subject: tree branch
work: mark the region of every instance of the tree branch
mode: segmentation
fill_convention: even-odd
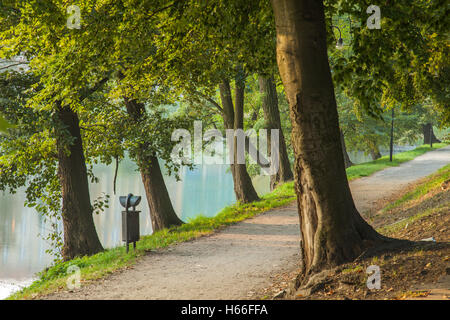
[[[0,71],[6,69],[16,66],[22,65],[25,64],[29,64],[29,62],[21,62],[12,64],[2,67],[0,67]]]
[[[220,113],[223,113],[223,109],[222,108],[215,100],[210,97],[205,95],[200,92],[196,91],[196,94],[209,102],[215,107],[219,110]]]
[[[96,84],[94,87],[80,91],[80,100],[83,101],[98,90],[109,80],[109,75],[108,75]]]
[[[157,14],[170,8],[176,5],[179,1],[174,1],[174,2],[166,6],[159,9],[158,9],[148,16],[148,18],[151,18]]]

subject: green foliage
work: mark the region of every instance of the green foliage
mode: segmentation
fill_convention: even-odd
[[[401,105],[405,110],[430,98],[433,105],[441,114],[440,120],[445,124],[450,124],[449,93],[449,48],[448,44],[449,8],[444,0],[435,1],[419,0],[410,1],[402,0],[380,5],[381,13],[381,30],[370,30],[365,26],[368,16],[365,10],[369,4],[365,1],[344,1],[335,2],[326,1],[328,17],[348,17],[352,22],[350,30],[351,37],[343,40],[352,41],[344,53],[335,54],[331,62],[335,84],[353,98],[360,108],[374,115],[379,114],[384,106]],[[347,24],[344,18],[340,24]]]
[[[344,135],[347,149],[351,151],[362,151],[366,154],[377,153],[381,147],[388,148],[390,141],[391,124],[392,116],[392,108],[388,110],[383,110],[378,117],[372,117],[362,110],[360,110],[353,100],[349,98],[342,92],[337,92],[337,99],[340,127]],[[418,140],[423,140],[423,125],[438,122],[438,114],[431,105],[426,103],[412,106],[409,110],[402,111],[400,107],[394,107],[394,144],[399,145],[412,145],[416,144]]]
[[[0,118],[0,132],[6,133],[7,129],[11,128],[11,124],[5,120],[1,115]]]
[[[178,167],[169,160],[173,145],[169,136],[174,128],[189,128],[193,119],[204,119],[207,127],[223,128],[218,99],[217,85],[224,79],[233,79],[243,71],[247,79],[246,96],[246,128],[264,128],[259,108],[261,99],[254,74],[276,74],[275,51],[275,32],[270,1],[217,0],[211,1],[191,1],[134,0],[112,1],[79,0],[75,2],[81,9],[81,29],[67,29],[67,4],[66,0],[3,0],[0,4],[0,59],[10,59],[22,53],[30,63],[28,72],[7,72],[0,75],[0,129],[8,133],[0,136],[0,189],[14,192],[21,186],[26,186],[27,204],[34,207],[57,227],[59,218],[61,193],[57,172],[56,137],[63,137],[67,146],[73,141],[55,117],[55,105],[69,106],[78,114],[91,181],[97,181],[92,172],[92,165],[99,162],[107,164],[123,159],[127,153],[137,162],[142,155],[155,155],[164,160],[170,173],[178,174]],[[444,1],[408,0],[390,1],[382,7],[382,30],[370,30],[365,27],[367,1],[325,1],[331,67],[337,90],[341,125],[350,149],[368,151],[388,143],[389,109],[396,107],[396,142],[409,142],[417,138],[422,123],[440,120],[444,124],[450,124],[449,85],[448,7]],[[165,230],[143,240],[140,249],[159,247],[198,236],[219,226],[234,222],[261,210],[285,202],[282,198],[266,198],[261,203],[230,208],[213,219],[199,218],[175,230]],[[135,258],[124,254],[122,249],[115,249],[80,261],[84,270],[94,277],[126,265]],[[427,147],[421,147],[411,152],[397,155],[393,164],[384,159],[347,169],[350,179],[367,175],[391,165],[397,165],[427,151]],[[282,87],[278,86],[282,125],[288,140],[290,129],[288,106]],[[125,97],[146,105],[144,115],[137,120],[130,116],[124,105]],[[61,280],[65,265],[45,273],[49,278],[35,288],[41,288],[56,279]],[[345,44],[344,50],[336,50],[335,45],[337,36],[333,24],[341,29]],[[107,206],[108,194],[93,203],[96,212]],[[61,246],[61,234],[56,231],[49,239]],[[253,113],[257,113],[256,121],[249,116]]]
[[[0,75],[0,111],[13,126],[8,129],[6,134],[0,136],[0,190],[15,193],[18,188],[25,186],[26,206],[33,207],[44,217],[44,222],[49,221],[54,232],[46,236],[55,249],[50,251],[58,255],[62,241],[60,232],[58,228],[60,205],[60,189],[56,169],[57,165],[55,147],[55,141],[52,137],[53,120],[49,111],[37,111],[25,106],[27,100],[30,96],[32,86],[37,83],[37,79],[28,73],[6,72]]]

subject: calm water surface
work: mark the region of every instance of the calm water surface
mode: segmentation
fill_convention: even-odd
[[[31,282],[34,275],[52,263],[53,257],[45,252],[50,246],[39,235],[44,235],[49,232],[49,227],[34,209],[24,207],[25,194],[23,189],[14,194],[4,194],[0,196],[0,299],[7,297],[10,293]],[[185,221],[200,214],[207,216],[215,216],[222,208],[235,202],[232,177],[227,165],[208,165],[198,167],[192,171],[184,168],[180,172],[181,181],[177,181],[172,177],[165,176],[166,183],[174,208],[179,216]],[[105,193],[110,194],[109,208],[99,215],[93,215],[98,235],[104,247],[109,248],[121,245],[121,208],[117,197],[131,193],[144,196],[138,208],[141,212],[140,217],[141,235],[151,234],[152,230],[148,207],[140,175],[132,161],[123,161],[119,168],[116,195],[113,194],[113,176],[114,168],[101,165],[95,167],[94,172],[99,179],[99,183],[90,185],[91,201]],[[269,192],[269,181],[267,175],[254,178],[255,187],[260,195]]]
[[[23,207],[25,195],[23,189],[14,194],[0,194],[0,299],[7,297],[11,292],[31,283],[34,275],[52,263],[53,257],[45,252],[50,246],[38,235],[44,235],[49,232],[49,227],[34,209]],[[172,177],[165,176],[166,184],[174,207],[178,215],[185,221],[200,214],[208,216],[215,216],[223,207],[235,202],[232,177],[227,165],[198,166],[193,172],[184,167],[180,172],[181,181],[177,181]],[[113,167],[100,165],[95,167],[94,172],[99,179],[99,183],[90,185],[91,201],[105,193],[111,196],[109,206],[103,213],[94,216],[95,225],[100,239],[105,249],[121,245],[121,207],[117,197],[131,193],[143,196],[143,200],[138,208],[141,212],[140,217],[141,235],[147,235],[152,233],[151,223],[144,190],[139,173],[132,161],[123,161],[119,168],[116,195],[113,194]],[[267,193],[269,189],[269,180],[267,176],[262,176],[254,178],[254,185],[260,195]],[[372,160],[361,152],[349,154],[351,159],[355,164]],[[405,151],[415,148],[411,147],[396,147],[395,152]],[[388,151],[382,150],[382,154],[386,155]]]

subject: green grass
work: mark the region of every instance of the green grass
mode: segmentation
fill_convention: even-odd
[[[377,233],[378,232],[385,235],[394,233],[400,230],[405,228],[406,225],[410,225],[416,221],[424,217],[435,214],[438,214],[442,212],[448,212],[449,206],[448,204],[445,204],[435,208],[431,208],[402,220],[390,225],[382,227],[377,229]]]
[[[347,268],[343,270],[342,271],[343,274],[350,273],[354,273],[361,272],[363,271],[363,267],[360,265],[358,265],[353,267]]]
[[[448,146],[444,143],[439,143],[437,144],[433,144],[432,150],[429,145],[424,145],[420,146],[413,150],[400,153],[394,155],[392,163],[389,160],[389,156],[385,156],[377,160],[360,164],[347,168],[347,176],[350,181],[358,178],[363,177],[369,176],[374,173],[378,171],[382,170],[388,167],[392,167],[397,166],[405,162],[412,160],[417,157],[429,151]]]
[[[410,202],[418,201],[422,201],[424,196],[440,188],[443,182],[450,179],[450,163],[426,178],[413,189],[392,203],[383,208],[382,212],[389,214],[391,210],[408,206]],[[448,203],[429,209],[395,223],[376,230],[384,234],[389,233],[394,233],[403,228],[408,224],[411,224],[423,217],[442,212],[447,212],[449,209],[449,204]]]
[[[82,283],[88,281],[101,278],[117,270],[133,265],[137,259],[148,251],[169,246],[173,244],[188,241],[211,233],[218,229],[241,221],[271,209],[283,206],[295,200],[293,181],[279,187],[272,192],[262,197],[261,201],[248,204],[236,204],[226,207],[214,217],[197,216],[181,226],[163,230],[156,232],[149,236],[144,236],[137,244],[137,251],[132,250],[127,254],[124,246],[106,250],[93,256],[78,258],[70,261],[58,263],[40,273],[39,278],[28,287],[12,295],[7,299],[27,299],[57,291],[66,287],[66,282],[68,278],[67,271],[69,266],[76,265],[80,268]]]
[[[407,204],[408,202],[416,200],[427,194],[440,187],[443,182],[450,179],[450,165],[446,165],[435,173],[425,179],[425,181],[419,185],[413,190],[407,193],[397,200],[385,207],[382,211],[388,211],[403,205]]]
[[[79,258],[70,261],[58,263],[38,274],[39,279],[30,286],[11,295],[8,299],[27,299],[54,292],[66,288],[66,282],[68,278],[67,270],[70,265],[77,265],[81,270],[82,283],[101,278],[113,272],[133,265],[139,257],[144,255],[148,251],[166,247],[174,244],[192,240],[211,233],[219,229],[257,215],[268,210],[286,205],[295,199],[293,183],[289,182],[279,187],[272,192],[262,197],[261,201],[248,204],[236,204],[226,207],[214,217],[197,216],[181,226],[156,232],[149,236],[144,236],[137,244],[137,251],[132,250],[127,254],[123,246],[110,249],[92,256]],[[429,146],[422,146],[414,150],[402,153],[396,154],[392,163],[385,157],[372,162],[356,165],[347,169],[347,174],[350,180],[369,175],[390,166],[395,166],[412,159],[430,150]],[[442,147],[446,144],[436,144],[435,148]]]

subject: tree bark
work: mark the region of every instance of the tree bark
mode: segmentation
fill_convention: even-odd
[[[425,144],[438,143],[442,142],[435,136],[432,125],[431,123],[428,123],[423,126],[424,145]]]
[[[376,160],[382,157],[381,153],[378,147],[379,146],[374,146],[374,148],[370,150],[370,153],[372,160]]]
[[[156,231],[173,226],[178,226],[184,223],[182,220],[178,218],[173,208],[163,177],[158,160],[156,156],[152,156],[144,159],[143,163],[140,167],[141,175],[145,190],[150,210],[153,231]]]
[[[62,131],[59,132],[56,139],[58,155],[58,172],[62,193],[62,218],[64,230],[64,244],[62,254],[64,260],[69,260],[79,256],[91,255],[99,252],[103,250],[96,231],[93,219],[93,209],[91,205],[90,198],[87,172],[78,118],[77,114],[68,107],[63,107],[58,103],[55,115],[58,121],[64,128],[65,133]]]
[[[138,152],[136,161],[140,171],[145,190],[151,218],[153,232],[166,228],[183,224],[183,221],[177,216],[173,207],[171,201],[160,167],[157,156],[154,154],[148,154],[145,149],[145,145],[141,145],[142,151]],[[125,103],[128,113],[136,123],[137,126],[139,123],[145,115],[145,109],[144,105],[135,101],[125,98]]]
[[[273,77],[269,77],[259,76],[259,81],[260,91],[263,95],[263,100],[262,104],[266,126],[269,131],[268,134],[268,150],[270,150],[271,140],[270,130],[275,129],[279,129],[279,158],[280,164],[277,174],[271,176],[270,183],[271,190],[273,190],[278,184],[293,180],[294,177],[291,168],[284,136],[282,129],[278,104],[278,98],[276,88]]]
[[[392,108],[391,123],[390,141],[390,162],[394,161],[393,160],[393,155],[394,149],[393,151],[394,145],[394,121],[395,113],[394,108]]]
[[[348,168],[354,165],[350,159],[350,158],[347,152],[344,136],[342,130],[340,130],[340,141],[342,146],[344,161],[345,168]]]
[[[277,34],[277,59],[280,72],[286,91],[290,107],[290,114],[292,125],[292,140],[295,156],[294,172],[301,233],[301,269],[304,276],[353,260],[367,248],[373,246],[384,239],[358,213],[352,198],[345,170],[334,90],[328,61],[324,9],[322,1],[314,0],[272,0]]]
[[[236,85],[235,102],[235,108],[233,105],[230,86],[228,81],[224,80],[219,86],[222,104],[224,125],[225,129],[243,129],[244,97],[244,87],[241,81],[237,81]],[[233,177],[235,195],[237,200],[242,203],[247,203],[259,200],[259,198],[246,168],[246,164],[237,164],[237,138],[234,138],[234,153],[233,155],[234,163],[229,166]]]

